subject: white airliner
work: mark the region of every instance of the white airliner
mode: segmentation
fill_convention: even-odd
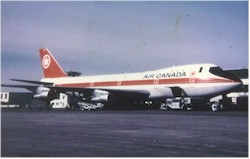
[[[233,74],[228,73],[224,71],[219,67],[213,64],[198,64],[178,66],[156,70],[137,73],[131,73],[107,75],[89,76],[71,77],[67,76],[63,70],[47,48],[43,48],[39,50],[45,79],[44,77],[41,81],[36,81],[13,79],[15,81],[37,84],[38,85],[1,85],[7,87],[22,87],[35,92],[34,98],[41,99],[45,98],[49,100],[53,99],[55,95],[61,92],[69,92],[76,93],[90,102],[109,102],[111,103],[129,101],[129,102],[138,101],[143,101],[179,97],[210,97],[229,92],[242,84],[241,80]]]

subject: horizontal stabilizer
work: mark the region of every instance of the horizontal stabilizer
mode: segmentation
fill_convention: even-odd
[[[27,83],[36,84],[42,85],[40,84],[47,85],[53,85],[53,83],[46,82],[36,81],[29,80],[15,79],[11,79],[9,80],[21,82]]]

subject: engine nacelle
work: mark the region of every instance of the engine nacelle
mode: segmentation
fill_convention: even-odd
[[[108,101],[108,95],[103,95],[99,96],[91,98],[91,101],[94,102],[104,102]]]
[[[44,100],[47,99],[49,91],[45,92],[44,92],[37,94],[36,94],[32,97],[35,99],[43,100],[44,98]]]
[[[108,101],[109,93],[109,92],[101,90],[94,90],[93,95],[92,93],[91,101],[94,102],[107,102]]]
[[[33,97],[35,99],[43,100],[48,98],[48,96],[50,89],[45,87],[38,87],[36,93]]]

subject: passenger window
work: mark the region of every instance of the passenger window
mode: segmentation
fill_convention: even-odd
[[[204,67],[200,67],[199,73],[201,73],[203,68]]]

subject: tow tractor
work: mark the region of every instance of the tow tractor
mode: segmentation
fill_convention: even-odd
[[[79,101],[78,104],[80,108],[80,110],[84,111],[85,110],[94,110],[102,108],[104,105],[105,104],[99,103],[94,103],[96,104],[92,103],[89,103],[81,101]]]

